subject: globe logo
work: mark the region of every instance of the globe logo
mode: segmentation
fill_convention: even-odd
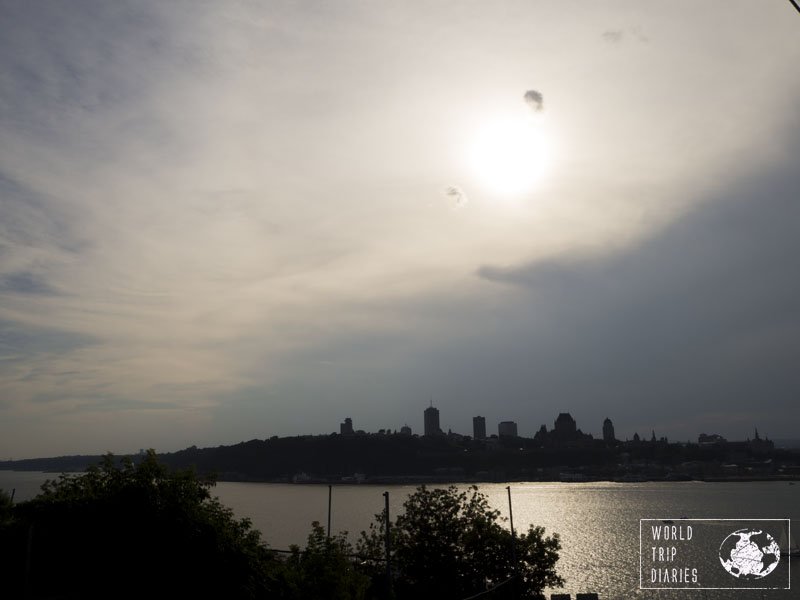
[[[719,551],[719,559],[724,569],[734,577],[747,580],[760,579],[770,574],[776,567],[780,560],[780,549],[774,538],[768,533],[761,530],[740,529],[727,536],[720,546]]]

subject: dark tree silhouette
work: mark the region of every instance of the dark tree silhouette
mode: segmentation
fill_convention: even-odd
[[[312,530],[308,537],[305,550],[301,551],[299,547],[293,546],[291,555],[285,563],[282,597],[300,600],[315,598],[330,600],[363,600],[371,584],[369,576],[360,570],[352,558],[354,549],[347,539],[347,533],[343,532],[329,538],[319,522],[314,521],[312,525]]]
[[[343,532],[329,538],[319,523],[314,522],[304,551],[295,546],[288,557],[279,558],[263,544],[248,519],[237,519],[209,493],[214,480],[197,477],[193,471],[172,471],[158,462],[152,450],[137,465],[130,459],[117,460],[110,454],[82,475],[64,475],[43,485],[41,494],[32,500],[12,506],[7,494],[0,494],[0,563],[4,568],[4,596],[40,598],[258,598],[355,600],[389,597],[385,576],[383,514],[361,537],[356,554]],[[514,537],[501,525],[499,512],[489,508],[486,497],[474,486],[463,492],[456,488],[428,489],[422,485],[404,504],[404,511],[391,526],[394,597],[465,597],[515,577],[495,592],[496,599],[514,592],[521,598],[564,583],[554,570],[560,548],[558,536],[544,537],[544,529],[532,527],[523,535]],[[511,541],[515,544],[517,561],[512,560]]]
[[[12,505],[11,496],[4,490],[0,489],[0,527],[9,524],[12,518]]]
[[[238,520],[209,493],[213,479],[199,479],[192,471],[172,472],[158,462],[151,450],[137,466],[129,459],[118,464],[110,454],[82,475],[62,475],[59,480],[45,483],[39,496],[13,507],[13,522],[6,527],[3,546],[8,573],[18,577],[4,577],[4,586],[15,596],[83,598],[138,597],[257,598],[269,594],[275,586],[275,568],[280,566],[247,520]]]
[[[560,544],[558,533],[545,538],[543,528],[531,526],[526,533],[512,538],[511,532],[501,525],[500,512],[490,508],[486,496],[473,485],[466,491],[459,491],[454,485],[444,489],[430,489],[422,486],[404,502],[404,510],[390,526],[393,568],[396,574],[393,584],[400,597],[466,597],[488,588],[509,581],[497,595],[511,594],[513,589],[521,597],[533,596],[547,587],[560,587],[564,583],[555,570]],[[385,533],[385,514],[379,514],[368,532],[362,532],[357,551],[372,558],[373,577],[377,578],[384,567],[378,560],[382,555]],[[518,562],[512,560],[512,541]]]

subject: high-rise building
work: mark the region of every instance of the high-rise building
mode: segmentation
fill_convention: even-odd
[[[400,433],[403,435],[412,435],[412,429],[406,424],[400,428]]]
[[[481,416],[474,416],[473,419],[473,438],[476,440],[482,440],[486,439],[486,422],[485,417]]]
[[[351,418],[345,418],[344,422],[340,423],[340,434],[345,435],[352,435],[354,432]]]
[[[429,436],[436,435],[441,433],[439,418],[439,410],[431,405],[424,410],[424,435]]]
[[[518,437],[517,428],[516,422],[512,421],[504,421],[499,423],[498,428],[498,433],[499,437]]]
[[[610,418],[606,418],[603,423],[603,440],[607,443],[612,443],[616,441],[613,423]]]

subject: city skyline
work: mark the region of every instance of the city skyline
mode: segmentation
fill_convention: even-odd
[[[774,439],[799,437],[800,280],[796,264],[800,249],[800,88],[798,15],[788,3],[716,0],[700,3],[582,3],[579,16],[569,3],[364,3],[294,4],[75,0],[68,3],[3,2],[0,7],[0,456],[27,457],[213,446],[257,438],[327,432],[347,414],[368,431],[407,423],[422,432],[418,407],[432,397],[441,413],[441,428],[470,433],[473,415],[485,416],[488,434],[511,418],[526,437],[565,410],[599,437],[603,418],[612,415],[618,437],[665,435],[674,440],[694,439],[700,431],[738,440],[755,427]]]
[[[340,425],[340,434],[345,435],[377,433],[397,433],[423,435],[446,435],[450,433],[470,437],[477,440],[503,436],[536,438],[536,435],[524,435],[519,433],[519,422],[507,419],[494,423],[498,432],[494,433],[487,429],[486,417],[479,415],[473,416],[471,434],[448,427],[446,432],[441,426],[441,413],[431,400],[423,412],[422,427],[416,431],[406,423],[400,427],[385,427],[375,430],[367,430],[353,427],[353,418],[347,417]],[[651,437],[647,438],[636,430],[629,436],[617,437],[613,420],[606,416],[601,423],[599,436],[593,431],[585,431],[577,426],[577,420],[568,412],[559,412],[553,423],[553,427],[547,430],[547,423],[541,423],[537,428],[537,433],[542,431],[553,432],[567,437],[579,432],[591,436],[595,439],[610,442],[616,441],[621,442],[637,439],[671,440],[662,430],[657,436],[654,428],[650,429]],[[715,432],[700,431],[693,437],[685,440],[672,438],[673,442],[693,442],[704,438],[727,439]],[[755,440],[761,439],[757,425],[753,425],[747,435],[734,439],[749,440],[751,431]],[[763,439],[769,439],[770,435],[765,435]]]

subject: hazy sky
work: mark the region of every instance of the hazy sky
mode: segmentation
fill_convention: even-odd
[[[606,415],[614,420],[619,438],[655,432],[682,441],[707,431],[742,440],[756,427],[771,438],[800,437],[800,14],[784,1],[563,2],[137,2],[0,0],[0,458],[174,449],[282,435],[332,432],[347,415],[358,429],[422,427],[422,412],[432,398],[445,429],[469,433],[473,414],[485,415],[491,432],[500,420],[514,419],[525,436],[569,410],[583,430],[598,435]]]

